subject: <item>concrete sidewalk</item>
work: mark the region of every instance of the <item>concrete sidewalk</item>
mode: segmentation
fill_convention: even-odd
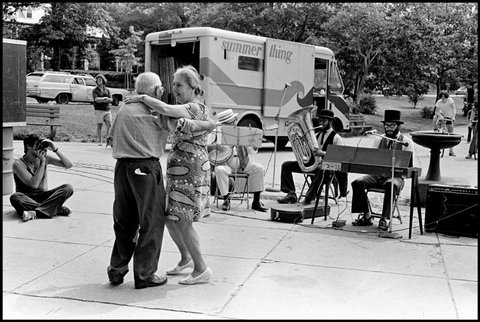
[[[7,195],[3,197],[3,319],[355,319],[478,319],[477,239],[433,233],[421,234],[415,212],[412,238],[408,240],[409,189],[407,180],[399,202],[403,222],[394,221],[394,231],[402,235],[401,239],[378,238],[376,229],[377,219],[372,227],[355,227],[351,225],[350,198],[343,198],[336,204],[331,201],[331,212],[327,219],[317,218],[312,226],[309,218],[298,224],[278,223],[270,220],[270,214],[252,211],[238,201],[233,201],[231,211],[223,212],[212,203],[212,214],[194,226],[200,235],[202,250],[214,274],[210,283],[190,286],[179,285],[178,281],[186,275],[172,276],[166,286],[134,290],[132,271],[125,278],[125,283],[115,288],[109,284],[106,272],[114,239],[112,213],[114,160],[111,156],[111,148],[100,147],[93,143],[57,142],[58,146],[73,160],[74,168],[67,170],[49,166],[49,186],[53,187],[69,181],[74,187],[75,193],[66,203],[74,212],[68,217],[59,217],[22,222],[11,206]],[[463,139],[455,149],[457,158],[445,156],[441,161],[442,177],[471,186],[477,185],[477,161],[464,159],[469,147]],[[179,261],[178,251],[166,231],[159,266],[160,274]],[[430,152],[416,144],[418,159],[423,169],[421,177],[425,177]],[[277,159],[275,170],[278,185],[282,161],[294,158],[293,154],[286,153]],[[267,207],[275,205],[275,199],[283,193],[263,193],[263,201]],[[332,222],[338,217],[348,222],[342,229],[332,229]],[[14,141],[14,157],[23,155],[22,141]],[[272,186],[273,168],[268,168],[265,177],[265,186]],[[271,152],[256,155],[264,165],[268,163]],[[352,146],[367,138],[353,137],[346,140]],[[466,136],[466,126],[455,131]],[[160,159],[165,170],[166,157]],[[358,175],[349,175],[350,182]],[[425,219],[425,208],[421,210]]]

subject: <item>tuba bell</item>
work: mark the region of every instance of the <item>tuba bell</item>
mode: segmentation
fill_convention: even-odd
[[[315,135],[315,133],[312,121],[311,113],[314,106],[303,108],[294,112],[288,116],[288,120],[290,123],[287,128],[287,135],[291,144],[293,152],[301,169],[305,172],[310,172],[316,169],[321,162],[321,158],[314,155],[314,150],[319,149],[319,145]]]

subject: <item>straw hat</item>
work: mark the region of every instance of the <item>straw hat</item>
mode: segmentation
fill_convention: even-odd
[[[233,113],[233,110],[231,109],[227,109],[217,114],[217,120],[223,124],[226,123],[230,123],[237,117],[238,113]]]

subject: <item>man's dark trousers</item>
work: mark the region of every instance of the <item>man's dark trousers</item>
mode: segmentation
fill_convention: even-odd
[[[133,267],[135,280],[146,280],[157,271],[158,263],[162,244],[165,225],[165,210],[166,198],[161,166],[157,158],[148,159],[118,159],[115,167],[114,182],[114,188],[115,198],[113,207],[114,229],[116,238],[112,252],[109,269],[114,273],[118,272],[124,275],[128,269],[128,264],[133,255],[134,260]],[[138,230],[138,238],[135,243],[137,228]]]
[[[370,175],[367,175],[355,180],[351,184],[353,193],[351,211],[353,213],[365,213],[369,212],[368,199],[366,189],[371,188],[381,188],[385,189],[383,204],[382,216],[388,218],[390,217],[391,177],[382,177]],[[404,183],[403,179],[399,178],[394,178],[394,186],[393,193],[394,199],[401,191],[403,189]]]

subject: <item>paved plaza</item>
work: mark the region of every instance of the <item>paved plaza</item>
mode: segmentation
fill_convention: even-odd
[[[57,142],[58,147],[75,163],[70,170],[49,166],[49,187],[69,182],[76,190],[66,204],[74,212],[68,217],[59,217],[22,222],[9,203],[8,195],[3,196],[3,319],[478,319],[478,239],[431,232],[421,233],[415,211],[412,238],[408,239],[410,179],[400,196],[399,205],[403,221],[393,220],[393,230],[401,235],[401,239],[378,238],[377,229],[378,219],[371,227],[355,227],[350,224],[354,218],[350,213],[351,195],[330,204],[331,210],[327,220],[316,218],[314,224],[309,218],[298,224],[281,223],[270,220],[270,213],[255,212],[247,208],[245,203],[233,200],[231,211],[223,212],[212,202],[212,214],[194,225],[200,235],[202,251],[214,273],[211,283],[189,286],[177,284],[186,274],[169,277],[168,285],[140,290],[134,289],[132,265],[121,286],[110,286],[106,272],[114,239],[112,212],[114,160],[111,156],[111,148],[101,147],[95,143]],[[442,178],[455,184],[477,186],[478,161],[464,159],[469,148],[464,138],[455,149],[457,157],[444,156],[441,160]],[[179,262],[178,251],[166,231],[159,263],[159,274]],[[265,175],[265,186],[273,185],[273,168],[270,149],[253,156],[254,160],[269,166]],[[428,167],[429,150],[415,146],[424,178]],[[291,151],[277,155],[275,185],[279,184],[281,162],[295,159]],[[273,206],[282,193],[264,192],[261,197],[266,207]],[[368,137],[346,137],[347,145],[367,144]],[[22,141],[14,141],[14,154],[16,158],[24,154]],[[339,229],[332,228],[332,222],[337,219],[346,219],[347,224]],[[455,132],[466,136],[467,126],[457,128]],[[350,182],[361,174],[350,174]],[[304,181],[296,177],[299,189]],[[166,156],[160,159],[165,170]]]

